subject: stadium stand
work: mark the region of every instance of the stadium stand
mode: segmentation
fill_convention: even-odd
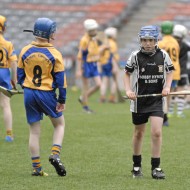
[[[159,26],[163,20],[170,20],[175,21],[173,22],[177,24],[181,24],[185,25],[189,30],[190,26],[190,0],[168,0],[164,1],[161,3],[158,1],[152,0],[154,1],[148,0],[144,1],[144,6],[141,6],[139,10],[136,11],[131,18],[129,22],[126,26],[121,29],[119,37],[120,53],[121,59],[120,64],[123,68],[131,52],[139,48],[138,37],[137,37],[140,27],[144,25],[154,24]],[[156,10],[152,8],[156,7]]]
[[[21,48],[33,40],[33,36],[27,33],[23,33],[23,29],[32,29],[34,21],[39,17],[48,17],[56,21],[58,26],[55,43],[55,46],[62,52],[63,56],[67,58],[68,67],[72,69],[70,60],[74,61],[78,47],[79,40],[84,32],[83,25],[83,21],[87,18],[92,18],[97,20],[100,25],[100,29],[103,29],[109,26],[113,26],[119,29],[118,41],[119,45],[119,51],[121,59],[120,64],[121,68],[124,66],[129,55],[132,51],[138,48],[138,42],[137,35],[140,27],[147,24],[160,24],[161,21],[166,20],[173,20],[177,23],[183,24],[188,28],[190,28],[190,24],[189,20],[190,16],[190,0],[166,0],[161,2],[156,0],[63,0],[56,0],[56,4],[54,0],[39,1],[41,0],[1,0],[0,13],[8,18],[8,27],[9,29],[5,35],[6,37],[11,39],[18,54]]]
[[[93,18],[97,20],[100,24],[101,28],[104,28],[108,26],[115,26],[119,27],[121,23],[126,16],[127,11],[127,1],[117,1],[109,0],[105,1],[99,0],[57,0],[55,5],[55,1],[49,0],[44,1],[43,3],[39,0],[2,0],[2,5],[0,9],[1,14],[6,16],[8,20],[8,28],[10,25],[11,29],[6,33],[6,37],[12,40],[16,48],[17,52],[19,52],[23,46],[29,43],[33,38],[30,34],[21,32],[25,29],[32,29],[34,21],[39,17],[48,17],[53,20],[57,21],[58,28],[55,45],[64,55],[69,55],[74,53],[78,45],[78,42],[81,36],[84,32],[83,27],[83,21],[87,18]]]

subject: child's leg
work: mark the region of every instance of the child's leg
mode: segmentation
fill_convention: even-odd
[[[64,137],[64,135],[65,121],[63,115],[62,116],[57,118],[53,118],[49,117],[54,127],[53,140],[53,144],[60,145],[58,146],[62,146],[62,142]]]
[[[1,93],[0,94],[0,105],[3,111],[3,117],[4,123],[6,130],[6,141],[9,142],[13,141],[12,126],[12,114],[10,102],[10,98],[6,96]]]
[[[177,116],[180,117],[184,117],[183,112],[185,105],[185,96],[183,95],[179,95],[177,99]],[[178,86],[177,91],[181,91],[185,90],[185,86]]]
[[[88,80],[90,79],[83,77],[82,78],[82,84],[83,82],[82,91],[82,102],[83,106],[87,106],[88,102]]]
[[[49,158],[50,163],[55,167],[57,174],[61,176],[65,176],[66,175],[66,171],[64,166],[59,157],[62,146],[62,143],[64,135],[64,131],[65,123],[63,115],[62,116],[57,118],[53,118],[49,117],[54,127],[53,142],[52,148],[51,150],[51,154]]]
[[[34,171],[33,171],[32,175],[35,176],[45,176],[49,175],[47,174],[46,173],[42,171],[42,168],[40,158],[40,143],[39,145],[40,137],[40,122],[38,121],[39,122],[35,122],[31,124],[30,125],[29,145],[29,148],[31,156],[32,162],[32,166]]]
[[[87,93],[88,98],[89,97],[93,94],[98,90],[99,90],[99,89],[101,85],[101,80],[100,76],[95,76],[97,77],[93,77],[93,78],[95,82],[95,86],[90,88]]]
[[[112,80],[111,78],[110,85],[110,94],[109,101],[113,103],[117,102],[116,101],[116,87],[117,83],[116,85],[116,80]]]
[[[100,90],[100,97],[101,95],[100,100],[101,102],[105,102],[106,100],[106,95],[108,84],[109,80],[108,82],[109,78],[105,76],[103,76],[101,85]]]

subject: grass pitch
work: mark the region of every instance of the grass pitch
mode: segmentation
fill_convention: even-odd
[[[0,154],[0,190],[34,190],[38,189],[43,190],[56,190],[60,189],[69,190],[164,190],[188,190],[190,186],[190,181],[189,177],[190,169],[189,165],[190,161],[190,110],[185,111],[186,118],[182,119],[174,118],[170,119],[170,127],[163,127],[163,142],[161,162],[161,166],[166,174],[166,179],[158,181],[151,178],[150,151],[150,127],[148,124],[143,146],[142,162],[144,178],[140,179],[132,179],[130,172],[132,168],[132,149],[131,142],[133,127],[129,110],[129,103],[119,104],[111,104],[107,103],[103,104],[98,103],[98,93],[90,99],[90,105],[96,113],[91,115],[83,113],[80,105],[77,100],[79,92],[68,91],[67,107],[64,114],[66,122],[65,136],[61,156],[67,170],[67,177],[58,177],[53,167],[49,164],[48,159],[52,143],[52,138],[53,128],[47,117],[41,122],[42,126],[41,145],[41,160],[44,171],[48,173],[49,177],[31,177],[32,170],[30,156],[28,149],[28,138],[29,130],[26,121],[22,95],[14,96],[11,101],[13,110],[15,139],[13,143],[8,143],[4,142],[5,132],[2,119],[2,113],[1,111]]]

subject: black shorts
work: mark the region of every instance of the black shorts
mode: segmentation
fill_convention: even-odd
[[[181,77],[181,78],[178,82],[178,86],[184,86],[189,85],[189,80],[188,76],[186,77]]]
[[[132,112],[132,117],[133,123],[134,125],[138,125],[147,123],[150,116],[155,116],[163,118],[164,116],[164,112],[162,111],[152,111],[154,112],[142,113],[136,113]]]

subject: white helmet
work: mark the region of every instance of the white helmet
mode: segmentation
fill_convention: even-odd
[[[104,32],[108,37],[111,37],[116,38],[117,36],[117,29],[113,27],[111,27],[107,28]]]
[[[188,32],[186,27],[182,25],[175,25],[173,31],[173,36],[181,38],[184,38],[187,34]]]
[[[96,20],[92,19],[88,19],[84,21],[84,27],[87,31],[97,29],[98,27],[98,22],[97,24]]]

